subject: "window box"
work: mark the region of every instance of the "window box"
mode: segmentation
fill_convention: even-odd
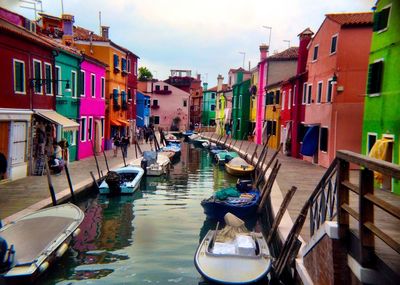
[[[161,107],[158,105],[151,105],[151,109],[158,109]]]

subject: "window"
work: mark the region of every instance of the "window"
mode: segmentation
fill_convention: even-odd
[[[34,74],[35,84],[34,89],[36,94],[40,94],[43,92],[42,89],[41,78],[42,80],[42,68],[41,61],[35,60],[33,60],[34,70]]]
[[[155,85],[155,91],[160,91],[160,85]]]
[[[52,71],[52,67],[50,64],[46,63],[45,64],[45,77],[46,81],[45,88],[46,95],[53,95],[53,88]]]
[[[237,131],[240,131],[241,129],[241,118],[238,118],[237,121]]]
[[[215,105],[213,104],[211,104],[210,109],[210,111],[215,111]]]
[[[89,117],[88,126],[88,140],[90,141],[92,140],[92,136],[93,122],[93,117]]]
[[[96,76],[95,74],[91,74],[91,97],[94,98],[96,97],[96,93],[94,92],[96,92],[95,88],[96,82]]]
[[[113,89],[113,102],[114,108],[118,109],[116,108],[119,108],[116,106],[119,106],[118,97],[119,93],[118,95],[118,89]]]
[[[324,152],[327,152],[328,148],[328,128],[324,127],[321,127],[320,132],[320,150]]]
[[[125,90],[121,91],[121,100],[122,104],[121,102],[122,108],[123,110],[127,110],[128,109],[127,100],[127,95],[125,91],[123,91]]]
[[[104,117],[101,117],[100,122],[101,120],[101,138],[104,138],[105,122],[105,121]]]
[[[105,78],[103,77],[101,77],[101,98],[104,99],[105,97]]]
[[[277,90],[275,93],[275,104],[279,104],[280,102],[280,90]]]
[[[315,45],[317,46],[314,46],[313,58],[312,61],[316,61],[318,57],[318,55],[319,45]]]
[[[125,58],[121,58],[121,69],[123,72],[127,72],[127,60]]]
[[[134,75],[137,75],[137,63],[135,60],[134,65]]]
[[[168,86],[166,84],[164,87],[163,85],[163,90],[166,91],[168,91]]]
[[[296,85],[294,85],[293,94],[293,101],[292,99],[293,103],[293,106],[297,105],[296,104]]]
[[[76,139],[77,131],[76,130],[72,131],[72,133],[70,138],[71,142],[70,140],[70,145],[72,146],[76,145]]]
[[[153,106],[158,106],[158,100],[154,99],[153,102]]]
[[[81,117],[80,128],[80,138],[81,142],[85,142],[86,140],[87,124],[86,117]]]
[[[187,107],[187,100],[183,100],[183,107]]]
[[[215,93],[211,93],[211,99],[215,99]]]
[[[282,105],[282,110],[286,109],[285,108],[286,93],[286,91],[283,91],[282,96],[282,102],[281,107]]]
[[[305,105],[307,100],[306,97],[307,99],[307,83],[304,83],[303,86],[302,102],[303,105]]]
[[[17,60],[15,59],[13,60],[14,64],[14,92],[17,93],[24,94],[26,93],[25,84],[25,62],[23,61]]]
[[[116,54],[114,54],[113,57],[113,62],[114,68],[115,70],[119,70],[119,56]]]
[[[377,139],[377,134],[375,133],[368,133],[367,144],[367,151],[366,155],[368,155],[369,154]]]
[[[332,54],[336,53],[337,45],[337,37],[339,36],[335,35],[331,38],[331,41],[330,54]]]
[[[158,116],[154,116],[154,124],[159,124],[160,122],[160,117]]]
[[[309,84],[308,87],[307,100],[307,104],[311,104],[312,96],[312,84]]]
[[[290,89],[288,95],[288,109],[291,109],[292,99],[292,89]]]
[[[131,73],[131,61],[132,60],[128,59],[127,64],[127,69],[128,73]]]
[[[322,93],[322,88],[323,84],[321,80],[319,83],[318,81],[317,92],[317,104],[320,104],[321,103]]]
[[[77,96],[77,72],[75,71],[71,71],[71,96],[72,98],[76,98]]]
[[[81,97],[85,97],[85,92],[86,94],[85,89],[86,91],[85,85],[86,81],[85,83],[85,72],[84,70],[80,70],[79,76],[80,88],[80,92],[79,92]]]
[[[242,108],[243,104],[243,98],[242,97],[244,96],[240,95],[239,96],[239,104],[238,108]]]
[[[373,31],[376,32],[381,32],[387,30],[389,16],[390,14],[390,10],[391,6],[389,5],[381,10],[380,12],[376,12],[374,15],[374,20]]]
[[[383,60],[379,60],[369,65],[368,79],[367,92],[368,95],[379,95],[381,89],[383,73]]]
[[[276,130],[277,122],[275,121],[271,121],[272,124],[271,129],[271,134],[274,136],[276,136]]]
[[[58,81],[62,79],[61,76],[61,67],[59,66],[55,66],[55,87],[56,95],[58,96],[62,96],[62,81]]]
[[[327,85],[327,93],[326,102],[328,103],[332,102],[332,98],[333,90],[334,83],[332,79],[329,79]]]

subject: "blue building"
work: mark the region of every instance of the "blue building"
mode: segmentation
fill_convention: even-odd
[[[150,96],[137,91],[136,96],[136,118],[137,116],[136,123],[137,127],[149,126],[150,112]]]

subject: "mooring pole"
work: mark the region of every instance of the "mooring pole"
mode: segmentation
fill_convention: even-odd
[[[97,158],[95,151],[93,140],[91,140],[92,150],[95,160],[98,173],[99,179],[101,179],[100,169],[99,166]]]
[[[97,188],[98,190],[99,188],[99,186],[95,177],[92,171],[90,171],[90,174],[93,180],[94,184]]]
[[[105,153],[104,148],[102,152],[103,152],[103,155],[105,160],[107,171],[109,171],[109,167],[106,154]]]
[[[75,202],[74,190],[73,187],[70,176],[69,170],[67,164],[64,165],[66,175],[67,177],[68,184],[70,189],[71,195],[72,200]]]
[[[51,197],[53,205],[54,206],[58,205],[57,204],[56,196],[55,193],[54,188],[52,184],[52,181],[50,173],[50,169],[48,163],[48,159],[46,155],[45,157],[45,164],[47,177],[49,190],[50,192]]]
[[[126,163],[124,152],[122,147],[120,147],[121,151],[124,164],[125,168],[127,166]]]

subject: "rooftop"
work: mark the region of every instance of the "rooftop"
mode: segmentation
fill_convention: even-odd
[[[362,12],[358,13],[338,13],[326,14],[326,17],[331,20],[341,25],[368,25],[373,24],[373,13],[371,12]]]

